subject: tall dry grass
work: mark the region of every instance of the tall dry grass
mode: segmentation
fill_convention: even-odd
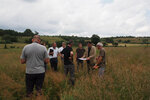
[[[63,67],[61,62],[59,58],[59,72],[54,72],[49,69],[51,68],[48,68],[45,79],[43,88],[43,92],[44,96],[40,97],[35,96],[30,99],[35,100],[90,100],[149,100],[150,98],[150,51],[150,47],[144,48],[146,47],[129,47],[125,48],[121,47],[116,47],[118,48],[106,48],[107,56],[107,65],[105,74],[103,78],[98,77],[98,70],[94,70],[88,76],[86,69],[86,64],[84,64],[84,69],[79,71],[80,72],[75,71],[76,81],[75,85],[73,88],[72,86],[68,84],[68,78],[65,78],[63,71]],[[20,59],[21,49],[0,49],[0,100],[27,100],[25,97],[25,65],[21,65],[20,63]]]
[[[98,70],[93,71],[91,75],[82,76],[76,80],[76,84],[74,88],[69,90],[69,92],[64,92],[61,98],[63,100],[149,100],[150,98],[150,52],[150,48],[135,47],[133,48],[106,48],[107,56],[107,65],[105,74],[103,78],[98,77],[97,72],[98,74]]]

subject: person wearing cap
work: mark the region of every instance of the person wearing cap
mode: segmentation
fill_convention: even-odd
[[[88,74],[94,65],[95,65],[96,61],[96,50],[95,46],[93,46],[92,42],[89,41],[87,44],[87,48],[86,49],[83,57],[81,58],[86,58],[87,62],[87,66],[88,72]]]
[[[68,73],[70,73],[70,80],[72,85],[74,85],[75,77],[74,78],[74,73],[75,69],[74,71],[73,57],[73,51],[72,47],[73,43],[72,41],[69,41],[67,47],[63,49],[64,50],[60,53],[64,55],[61,57],[64,57],[64,72],[67,77]]]
[[[37,95],[42,95],[42,91],[41,91],[44,80],[45,74],[45,70],[44,63],[48,63],[49,61],[48,55],[46,47],[40,44],[41,40],[40,41],[40,37],[39,35],[35,35],[32,40],[32,43],[25,46],[22,51],[21,60],[21,64],[25,64],[26,62],[26,73],[25,77],[26,85],[26,97],[31,97],[33,93],[33,89],[35,85],[35,87],[37,92]]]
[[[97,61],[94,67],[92,67],[96,69],[99,68],[99,76],[103,76],[105,70],[106,64],[105,58],[106,60],[105,55],[105,49],[103,48],[103,44],[100,42],[98,42],[97,45],[97,47],[99,51],[99,56],[97,57]]]

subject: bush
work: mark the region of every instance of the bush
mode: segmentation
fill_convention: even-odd
[[[15,46],[10,46],[10,48],[15,48]]]
[[[105,41],[103,44],[104,47],[108,46],[108,45]]]
[[[119,43],[115,42],[111,44],[115,47],[119,46],[118,45],[118,44]]]
[[[32,37],[30,37],[30,38],[25,40],[25,43],[32,43]]]

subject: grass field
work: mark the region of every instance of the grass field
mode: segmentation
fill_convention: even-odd
[[[150,45],[144,44],[129,44],[123,43],[119,43],[118,46],[121,47],[125,47],[126,44],[126,47],[148,47],[146,46],[150,47]],[[7,47],[9,48],[13,47],[22,49],[20,48],[22,48],[27,44],[25,43],[14,43],[10,44],[7,44]],[[52,43],[56,40],[63,41],[63,39],[60,39],[56,37],[52,39],[51,38],[49,43]],[[3,49],[4,48],[4,44],[0,44],[0,49]],[[45,38],[41,38],[45,40],[46,39],[47,41],[49,37],[43,37]],[[110,43],[107,45],[111,47],[113,45]]]
[[[79,71],[75,73],[76,78],[76,82],[74,87],[71,87],[68,83],[67,79],[64,77],[63,68],[62,64],[61,63],[59,59],[59,72],[56,73],[51,71],[50,68],[48,69],[44,83],[43,90],[44,96],[38,97],[33,97],[32,100],[150,100],[150,51],[150,47],[107,47],[106,49],[105,47],[107,54],[107,66],[106,70],[105,75],[103,78],[99,78],[97,74],[99,70],[94,70],[88,75],[86,71],[86,62],[84,65],[84,69]],[[21,65],[20,62],[20,57],[22,49],[21,48],[7,49],[0,48],[0,100],[29,100],[25,98],[25,65]],[[24,44],[18,44],[18,46],[22,46],[26,44]]]
[[[144,38],[141,37],[138,37],[134,38],[115,38],[114,41],[117,42],[119,40],[123,41],[121,42],[129,40],[131,44],[132,43],[135,43],[133,44],[137,43],[138,44],[143,43],[143,41],[144,39],[148,39],[148,42],[150,42],[150,39],[145,37],[146,38],[142,37]]]

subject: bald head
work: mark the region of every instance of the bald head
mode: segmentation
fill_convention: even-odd
[[[33,40],[32,38],[32,42],[35,42],[40,43],[41,41],[40,36],[38,35],[34,35]]]
[[[38,35],[34,35],[33,39],[34,38],[39,38],[40,40],[40,36]]]

